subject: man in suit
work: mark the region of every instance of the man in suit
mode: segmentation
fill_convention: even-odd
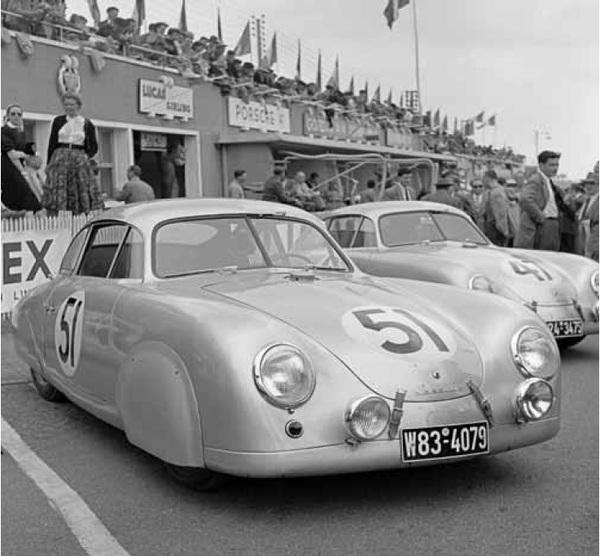
[[[383,193],[382,200],[415,200],[416,196],[414,191],[412,188],[412,173],[410,169],[405,167],[399,167],[397,175],[397,179],[392,186],[387,188]]]
[[[453,187],[454,185],[453,181],[444,177],[438,179],[435,187],[435,191],[424,196],[421,200],[432,202],[445,204],[460,209],[461,207],[461,203],[449,193],[449,189]]]
[[[582,183],[585,186],[588,197],[578,212],[577,217],[579,225],[578,244],[577,252],[598,261],[599,257],[599,185],[598,174],[591,172]]]
[[[552,179],[558,172],[560,157],[560,153],[549,151],[542,151],[538,156],[538,171],[531,176],[524,187],[520,199],[521,215],[518,229],[514,243],[514,247],[521,248],[558,251],[560,247],[559,211],[566,208],[560,192],[554,185]]]
[[[505,191],[500,184],[497,174],[494,170],[487,170],[483,177],[483,183],[486,190],[484,196],[483,230],[487,237],[496,245],[503,247],[507,246],[509,238],[511,237],[508,215],[509,211],[509,205],[507,196]]]

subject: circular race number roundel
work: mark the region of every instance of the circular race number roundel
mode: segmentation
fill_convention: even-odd
[[[58,360],[63,372],[69,377],[75,374],[79,362],[82,340],[82,329],[85,305],[85,291],[78,291],[69,295],[60,306],[58,310],[55,325],[55,347]]]
[[[434,355],[443,356],[456,354],[456,345],[453,334],[446,326],[408,310],[391,307],[370,307],[358,307],[344,314],[342,324],[347,334],[355,340],[369,345],[387,355]]]

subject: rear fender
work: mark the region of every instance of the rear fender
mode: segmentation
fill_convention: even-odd
[[[188,372],[181,358],[171,347],[159,341],[149,341],[136,345],[128,354],[118,374],[118,380],[116,388],[116,402],[126,436],[131,443],[164,461],[181,466],[204,467],[204,459],[201,420],[196,398]]]

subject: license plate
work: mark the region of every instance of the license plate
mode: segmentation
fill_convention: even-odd
[[[409,462],[439,459],[446,459],[469,455],[489,453],[489,431],[487,421],[474,423],[410,429],[403,429],[401,437],[403,462]]]
[[[547,324],[554,337],[557,338],[583,336],[583,322],[579,319],[562,319],[564,320],[548,321]]]

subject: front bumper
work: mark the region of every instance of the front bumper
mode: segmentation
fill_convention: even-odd
[[[457,458],[409,463],[402,462],[400,441],[398,437],[391,440],[383,436],[378,440],[352,445],[344,443],[326,446],[274,452],[239,452],[206,447],[204,452],[206,467],[223,473],[245,477],[265,478],[337,474],[430,465],[468,459],[481,456],[462,456]],[[551,417],[539,421],[522,424],[510,424],[495,426],[489,429],[489,441],[490,455],[542,442],[550,439],[557,434],[560,424],[560,417]]]

